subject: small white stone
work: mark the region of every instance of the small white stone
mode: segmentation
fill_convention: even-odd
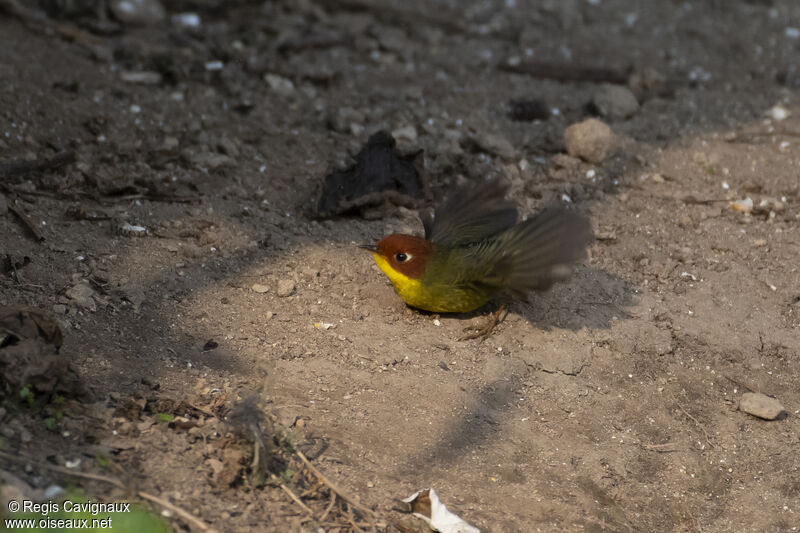
[[[774,106],[767,111],[767,115],[774,120],[779,121],[785,120],[790,114],[790,113],[786,108],[779,104]]]
[[[189,28],[199,28],[201,24],[200,16],[196,13],[183,13],[177,14],[172,16],[172,22],[177,25]]]

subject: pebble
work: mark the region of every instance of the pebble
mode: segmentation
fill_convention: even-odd
[[[295,87],[292,81],[279,75],[269,73],[264,75],[264,79],[271,89],[282,96],[286,96],[290,95],[295,91]]]
[[[516,151],[510,141],[505,137],[496,133],[480,133],[474,139],[477,145],[483,150],[489,153],[511,160],[516,158]]]
[[[765,395],[761,393],[744,393],[739,404],[739,410],[757,417],[767,420],[775,420],[784,410],[783,405],[776,399]]]
[[[415,127],[411,125],[406,126],[398,128],[392,131],[392,136],[399,142],[416,143],[418,139],[418,133]]]
[[[37,497],[37,491],[30,485],[20,478],[15,476],[9,472],[0,471],[0,502],[4,510],[11,501],[21,501],[29,499],[33,499]]]
[[[52,309],[55,314],[66,314],[67,310],[67,306],[63,304],[55,304]]]
[[[65,295],[69,298],[79,307],[87,310],[93,312],[97,309],[95,301],[93,297],[95,293],[87,281],[83,281],[76,284],[65,292]]]
[[[174,15],[170,18],[173,24],[187,28],[199,28],[201,25],[201,18],[197,13],[187,12]]]
[[[377,39],[382,48],[388,51],[399,53],[406,51],[410,49],[410,44],[405,31],[399,28],[387,27],[382,29]]]
[[[161,146],[161,150],[166,152],[170,152],[175,150],[179,148],[180,143],[178,138],[171,136],[166,136]]]
[[[601,116],[605,117],[611,120],[621,120],[629,118],[637,112],[639,108],[639,104],[634,94],[626,86],[605,84],[593,96],[593,104]]]
[[[266,293],[269,291],[269,287],[267,285],[259,284],[254,284],[251,288],[254,292],[259,293],[261,294]]]
[[[614,145],[615,137],[610,127],[599,120],[592,118],[581,122],[573,124],[566,128],[564,132],[564,138],[567,151],[569,155],[580,158],[591,163],[600,163],[608,157]]]
[[[160,73],[152,71],[122,71],[120,74],[120,79],[127,83],[132,83],[148,85],[156,85],[160,84],[162,80],[162,76]]]
[[[745,213],[750,213],[753,209],[753,205],[754,205],[753,201],[749,196],[743,200],[734,202],[731,206],[734,211]]]
[[[131,24],[150,25],[162,22],[166,17],[166,12],[162,4],[157,0],[113,0],[109,7],[115,18],[121,22]]]
[[[335,131],[342,133],[351,133],[355,126],[357,128],[366,121],[366,116],[361,112],[349,107],[344,107],[333,110],[328,118],[328,126]]]
[[[233,158],[227,155],[215,153],[208,151],[187,149],[183,151],[182,156],[191,163],[198,167],[212,169],[216,169],[224,167],[231,167],[236,166],[236,160]]]
[[[782,121],[786,119],[790,114],[788,110],[784,107],[779,104],[774,106],[767,111],[767,115],[774,120],[778,121]]]
[[[236,144],[236,142],[226,135],[223,134],[218,143],[219,148],[227,155],[233,158],[239,157],[239,150]]]
[[[288,279],[284,279],[279,281],[277,287],[277,295],[280,297],[287,297],[293,294],[295,290],[295,285],[294,281]]]
[[[123,223],[116,228],[118,233],[125,236],[132,237],[142,237],[147,235],[147,231],[146,227],[138,225],[133,225],[129,223]]]

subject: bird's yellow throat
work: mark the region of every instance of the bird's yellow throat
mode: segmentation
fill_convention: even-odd
[[[396,290],[403,300],[412,305],[419,300],[423,292],[422,286],[420,281],[409,277],[394,269],[386,259],[381,255],[377,253],[373,253],[376,263],[385,275],[389,278]]]

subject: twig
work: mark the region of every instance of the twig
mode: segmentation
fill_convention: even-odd
[[[0,166],[0,176],[10,177],[16,175],[22,175],[34,172],[38,172],[55,169],[71,163],[75,161],[75,153],[72,151],[62,151],[49,158],[38,159],[31,161],[24,161],[9,163]]]
[[[647,444],[639,441],[639,446],[648,451],[653,451],[659,453],[671,453],[680,451],[680,449],[675,447],[672,443],[656,444]]]
[[[404,24],[415,26],[422,24],[438,27],[450,33],[464,33],[468,31],[454,17],[436,13],[431,10],[422,11],[393,7],[384,3],[378,4],[362,0],[326,0],[320,3],[324,6],[344,11],[361,12],[367,12],[385,24],[393,25]]]
[[[56,193],[48,191],[40,191],[36,190],[32,191],[24,190],[18,187],[14,187],[6,185],[1,187],[8,192],[17,194],[23,197],[28,196],[34,197],[38,197],[59,198],[60,196]]]
[[[191,525],[202,531],[207,531],[209,528],[202,520],[168,501],[154,495],[138,490],[137,495],[143,499],[148,500],[161,506],[171,511],[182,518]]]
[[[349,497],[318,470],[313,465],[305,456],[301,451],[297,450],[295,453],[301,460],[318,479],[328,486],[328,488],[351,506],[357,509],[366,515],[366,516],[374,518],[374,513],[370,510],[354,501]]]
[[[627,69],[623,70],[565,63],[528,60],[513,65],[506,62],[500,64],[499,68],[505,71],[529,75],[536,78],[550,79],[555,81],[600,82],[606,82],[620,84],[627,83],[628,74]]]
[[[302,502],[299,497],[284,484],[280,484],[281,489],[288,494],[293,501],[299,505],[313,518],[314,514],[312,510]]]
[[[687,204],[705,205],[709,205],[715,203],[721,203],[728,202],[731,200],[723,199],[699,199],[691,195],[687,195],[676,199]]]
[[[100,201],[112,202],[127,201],[138,199],[143,199],[151,201],[174,203],[188,203],[201,202],[204,198],[201,196],[176,196],[161,194],[133,194],[129,195],[115,197],[107,196]]]
[[[704,434],[707,442],[710,447],[715,447],[711,441],[707,432],[697,419],[693,416],[680,404],[676,404],[686,416],[690,418],[701,430]]]
[[[744,389],[745,389],[749,392],[757,392],[756,390],[750,387],[744,383],[733,378],[725,374],[722,374],[725,378]]]
[[[26,226],[36,239],[38,241],[43,241],[45,238],[39,229],[28,217],[22,208],[15,206],[12,199],[12,202],[9,202],[8,209],[22,221],[25,226]]]
[[[331,494],[331,500],[329,504],[319,519],[320,522],[323,522],[334,506],[336,501],[336,493],[332,491]]]
[[[98,481],[113,485],[123,490],[128,490],[124,483],[117,479],[101,475],[77,471],[50,464],[38,462],[28,458],[19,457],[0,451],[0,458],[8,460],[20,464],[32,464],[38,467],[70,476]],[[201,531],[207,531],[209,528],[202,520],[168,501],[161,498],[143,491],[137,491],[136,495],[141,498],[157,504],[171,511],[182,518],[188,523]]]
[[[355,520],[355,518],[352,511],[352,506],[348,504],[347,509],[347,517],[355,532],[359,532],[359,533],[363,531],[357,524]]]

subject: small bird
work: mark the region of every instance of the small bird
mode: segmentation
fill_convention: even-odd
[[[391,234],[374,245],[359,246],[372,252],[378,266],[389,279],[400,297],[409,306],[433,312],[467,312],[477,309],[496,297],[506,294],[526,299],[530,291],[546,290],[555,282],[565,279],[571,271],[571,265],[585,256],[586,248],[592,237],[589,221],[585,216],[557,204],[550,205],[534,216],[518,223],[518,214],[514,203],[505,199],[508,187],[496,179],[460,189],[433,212],[422,217],[425,238],[404,234]]]

